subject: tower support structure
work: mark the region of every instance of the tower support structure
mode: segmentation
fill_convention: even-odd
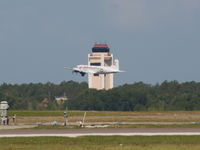
[[[92,53],[90,54],[88,54],[88,65],[93,66],[112,66],[113,64],[113,54],[110,53],[110,50],[107,44],[95,44],[92,49]],[[113,80],[114,76],[111,72],[111,74],[88,74],[88,82],[89,88],[92,88],[100,90],[102,89],[109,90],[107,89],[112,89],[114,85],[114,81]]]

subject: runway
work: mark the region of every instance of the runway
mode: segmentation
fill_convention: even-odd
[[[4,130],[0,130],[0,137],[32,137],[49,136],[70,137],[89,136],[115,136],[113,135],[120,136],[148,136],[167,135],[200,135],[200,128],[106,128],[104,129],[54,129],[46,130],[48,129],[43,130],[35,129],[28,129]]]

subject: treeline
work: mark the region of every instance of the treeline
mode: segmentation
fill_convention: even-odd
[[[154,111],[177,110],[200,110],[200,83],[196,82],[190,82],[180,83],[176,81],[164,81],[163,83],[154,85],[146,84],[142,82],[138,82],[133,84],[126,84],[112,89],[107,91],[105,90],[100,90],[88,89],[87,82],[79,83],[72,81],[62,82],[59,84],[48,83],[44,84],[24,84],[18,85],[4,84],[0,85],[0,101],[4,100],[8,101],[12,109],[44,110],[58,110],[62,109],[81,110],[102,110],[125,111]],[[55,101],[55,96],[62,96],[65,92],[68,99],[68,101],[61,105],[57,104]]]
[[[110,110],[133,111],[155,111],[160,110],[158,111],[171,110],[200,110],[200,83],[193,82],[179,83],[176,81],[167,82],[169,81],[164,81],[163,83],[154,85],[147,84],[140,82],[128,85],[128,84],[118,87],[108,91],[87,90],[81,93],[74,100],[70,101],[69,106],[71,106],[71,109],[92,110]]]
[[[14,84],[14,85],[3,83],[5,84],[0,85],[0,101],[8,101],[9,104],[11,109],[18,110],[53,110],[66,109],[67,105],[66,101],[64,104],[60,105],[55,102],[55,97],[58,96],[64,96],[65,93],[68,99],[74,99],[77,95],[79,93],[88,87],[87,83],[83,82],[84,83],[79,83],[72,81],[64,82],[66,81],[64,81],[59,84],[54,84],[49,82],[45,84],[40,83],[34,84],[33,83],[27,84]]]

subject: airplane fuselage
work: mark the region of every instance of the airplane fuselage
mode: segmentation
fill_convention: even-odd
[[[117,59],[113,62],[115,63],[111,66],[97,66],[83,65],[79,65],[73,68],[71,68],[65,67],[72,70],[72,72],[79,73],[83,76],[86,74],[106,74],[115,73],[122,72],[124,71],[120,71],[119,68],[119,62]]]
[[[110,67],[95,66],[83,65],[78,65],[78,66],[73,68],[73,70],[81,72],[83,72],[95,74],[104,74],[113,73],[120,72],[120,71]]]

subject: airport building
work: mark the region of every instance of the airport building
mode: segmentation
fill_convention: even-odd
[[[95,44],[92,49],[92,53],[90,54],[88,54],[88,65],[93,66],[112,66],[113,64],[113,54],[110,53],[110,50],[107,44]],[[112,74],[88,74],[88,82],[89,88],[92,88],[100,90],[101,89],[106,89],[104,90],[112,89],[113,87],[113,79],[114,75]]]

